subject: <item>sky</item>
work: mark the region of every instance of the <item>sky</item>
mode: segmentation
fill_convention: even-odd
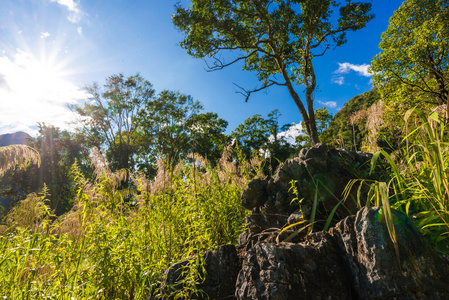
[[[157,92],[167,89],[190,95],[204,105],[204,112],[214,112],[229,122],[228,133],[254,114],[260,114],[264,117],[274,109],[278,109],[281,114],[279,121],[280,125],[302,122],[299,112],[285,87],[273,87],[255,94],[246,102],[234,84],[250,89],[260,87],[255,73],[243,71],[240,65],[234,65],[221,71],[207,72],[205,61],[190,56],[179,45],[184,35],[171,23],[176,2],[187,8],[190,2],[185,0],[0,0],[0,134],[24,131],[36,137],[38,123],[53,125],[64,130],[73,130],[74,113],[66,105],[70,103],[82,104],[88,97],[83,88],[95,82],[103,85],[108,76],[119,73],[129,76],[138,73],[152,84]],[[348,42],[335,50],[331,49],[322,57],[315,58],[314,63],[318,86],[314,95],[315,109],[324,106],[334,115],[351,98],[371,89],[371,75],[367,71],[372,57],[378,53],[381,33],[387,29],[389,19],[403,1],[397,0],[372,0],[372,12],[377,16],[363,30],[347,33]],[[305,89],[298,85],[297,90],[301,92]]]

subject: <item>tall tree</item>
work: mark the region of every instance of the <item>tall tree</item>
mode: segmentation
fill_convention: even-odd
[[[105,151],[108,160],[112,169],[130,168],[134,168],[134,155],[137,148],[136,144],[137,122],[138,113],[150,102],[153,100],[155,92],[150,82],[146,80],[138,74],[125,78],[123,74],[117,74],[107,78],[103,89],[96,83],[86,87],[90,95],[89,99],[84,103],[84,106],[77,105],[73,105],[72,108],[80,117],[79,121],[82,126],[80,130],[86,138],[89,146],[96,146]]]
[[[346,42],[346,32],[360,30],[374,17],[370,14],[371,4],[346,0],[343,5],[334,0],[224,0],[220,1],[204,0],[191,0],[192,5],[186,9],[178,5],[172,21],[185,35],[185,39],[180,44],[191,55],[198,58],[210,57],[214,63],[208,66],[210,70],[219,70],[239,62],[243,62],[243,70],[256,72],[263,83],[261,87],[251,90],[241,89],[247,101],[251,94],[274,85],[283,86],[287,88],[301,115],[312,144],[319,143],[313,106],[313,94],[317,84],[313,61],[315,57],[324,55],[331,45],[340,46]],[[307,110],[296,89],[296,84],[305,86],[305,97]],[[227,62],[221,59],[221,54],[226,50],[238,56]],[[334,14],[334,9],[338,9],[338,14]]]
[[[371,70],[376,73],[372,80],[378,85],[381,95],[388,104],[396,101],[403,102],[406,98],[408,103],[413,106],[423,101],[433,104],[449,104],[449,72],[448,68],[449,56],[449,5],[447,0],[405,0],[390,19],[388,29],[382,34],[379,46],[382,51],[374,57],[371,63]]]
[[[333,118],[332,114],[331,116],[328,112],[325,106],[315,110],[315,113],[317,125],[317,130],[319,139],[322,143],[326,141],[323,141],[324,136],[323,135],[324,131],[328,128]],[[311,145],[311,141],[308,135],[306,135],[303,131],[303,129],[300,130],[302,131],[296,138],[296,143],[298,147],[299,148],[308,147]],[[304,128],[305,127],[303,122],[302,124],[301,122],[302,128]]]
[[[172,91],[164,90],[152,101],[146,103],[144,108],[139,111],[139,117],[138,121],[141,149],[139,153],[140,168],[154,168],[157,158],[164,158],[170,166],[174,166],[179,160],[181,155],[186,155],[191,148],[190,141],[190,135],[191,127],[188,120],[199,112],[202,107],[200,103],[196,101],[190,96],[185,95]]]
[[[221,158],[225,146],[230,144],[230,137],[225,132],[228,125],[227,121],[218,117],[217,113],[208,112],[206,113],[201,113],[193,116],[191,120],[192,127],[191,134],[193,152],[197,153],[206,158],[214,165]]]
[[[282,162],[293,154],[295,151],[294,147],[287,142],[284,138],[279,136],[280,128],[278,121],[280,114],[278,110],[274,110],[267,115],[268,118],[264,118],[259,113],[247,119],[241,124],[231,133],[231,137],[235,139],[236,143],[244,155],[248,158],[253,157],[254,154],[259,155],[263,154],[265,157],[269,157],[269,163],[274,170],[278,164],[278,160]],[[286,130],[292,125],[286,125],[281,128],[281,130]]]
[[[194,101],[192,97],[176,92],[165,90],[157,95],[152,101],[146,103],[145,107],[140,110],[137,122],[139,129],[139,152],[137,156],[139,168],[146,171],[150,175],[154,172],[156,165],[156,160],[160,158],[164,159],[171,167],[175,166],[181,159],[186,157],[188,153],[194,152],[206,157],[213,163],[220,158],[224,147],[228,143],[228,138],[225,132],[228,122],[218,117],[217,113],[200,113],[203,108],[200,102]]]

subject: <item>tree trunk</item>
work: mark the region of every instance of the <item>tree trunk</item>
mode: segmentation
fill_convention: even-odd
[[[319,142],[317,129],[314,115],[313,102],[311,98],[307,102],[308,107],[309,111],[309,115],[307,112],[304,105],[296,91],[294,89],[286,71],[281,67],[281,73],[283,77],[288,90],[298,109],[303,119],[306,129],[308,135],[310,139],[312,146],[317,144]],[[278,63],[279,67],[280,66],[282,65]]]

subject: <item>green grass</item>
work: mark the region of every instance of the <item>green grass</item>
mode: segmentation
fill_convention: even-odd
[[[28,223],[20,224],[19,214],[9,216],[9,227],[0,237],[0,297],[7,299],[146,299],[150,290],[166,267],[185,258],[195,261],[198,253],[213,249],[221,244],[236,243],[240,233],[244,231],[245,210],[240,204],[240,195],[255,166],[239,167],[225,156],[217,167],[212,168],[202,159],[196,157],[196,163],[183,163],[171,170],[160,162],[158,177],[153,181],[149,181],[141,174],[128,174],[124,171],[113,173],[103,164],[97,163],[96,182],[86,182],[75,165],[72,172],[77,184],[78,195],[73,209],[63,217],[50,223],[51,216],[44,218],[40,212],[27,217]],[[186,278],[189,289],[180,292],[185,299],[195,292],[195,275]],[[118,189],[119,183],[128,176],[134,183],[134,191]],[[46,197],[33,195],[32,199],[40,208]],[[30,205],[30,201],[24,203]]]
[[[374,154],[371,166],[374,168],[379,158],[383,157],[389,167],[391,180],[387,183],[381,182],[371,182],[371,190],[368,196],[367,205],[373,204],[386,207],[388,211],[390,206],[405,213],[409,216],[435,249],[443,253],[449,253],[449,139],[448,124],[441,119],[435,111],[427,115],[417,109],[412,109],[405,114],[406,136],[403,141],[404,149],[392,156],[382,150]],[[388,213],[386,216],[389,227],[389,231],[393,241],[395,241],[394,228],[388,220]],[[368,183],[365,181],[360,184]]]

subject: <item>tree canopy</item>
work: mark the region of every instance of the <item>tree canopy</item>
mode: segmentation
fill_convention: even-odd
[[[388,29],[382,34],[379,46],[382,51],[374,57],[371,63],[371,70],[376,73],[372,80],[378,85],[380,93],[387,103],[407,101],[410,107],[416,105],[417,101],[440,105],[448,102],[449,78],[448,66],[449,56],[449,6],[447,1],[437,0],[406,0],[390,19]]]
[[[216,113],[200,113],[203,108],[200,102],[196,101],[190,96],[176,92],[165,90],[158,94],[152,101],[147,102],[145,106],[139,113],[139,117],[137,121],[139,128],[139,153],[137,154],[138,162],[141,168],[150,170],[155,167],[157,159],[163,158],[171,168],[183,157],[186,157],[188,153],[195,152],[212,160],[218,160],[221,155],[222,150],[227,139],[224,133],[228,124],[226,120],[220,119]]]
[[[107,78],[103,89],[96,83],[87,86],[86,89],[90,96],[84,104],[84,106],[75,105],[71,107],[80,117],[79,122],[82,126],[80,130],[86,138],[90,147],[96,146],[102,149],[106,149],[106,155],[113,169],[128,168],[134,167],[134,159],[133,154],[136,150],[136,138],[137,124],[136,119],[140,110],[149,102],[153,99],[155,92],[150,82],[146,80],[138,74],[125,78],[123,74],[117,74]]]
[[[251,94],[272,86],[283,86],[287,88],[301,115],[312,144],[319,142],[313,105],[313,93],[317,84],[315,72],[312,61],[314,57],[322,56],[333,44],[336,48],[346,43],[346,32],[360,30],[373,18],[370,3],[346,1],[342,3],[332,0],[292,0],[227,0],[217,1],[191,0],[192,4],[188,9],[178,6],[173,17],[174,24],[186,35],[180,45],[191,55],[198,58],[208,57],[213,61],[208,66],[210,70],[218,70],[242,61],[244,70],[256,72],[262,84],[259,88],[248,90],[241,88],[248,101]],[[307,109],[295,88],[296,84],[305,86],[305,96]],[[228,61],[222,59],[221,53],[227,51],[237,56]]]

